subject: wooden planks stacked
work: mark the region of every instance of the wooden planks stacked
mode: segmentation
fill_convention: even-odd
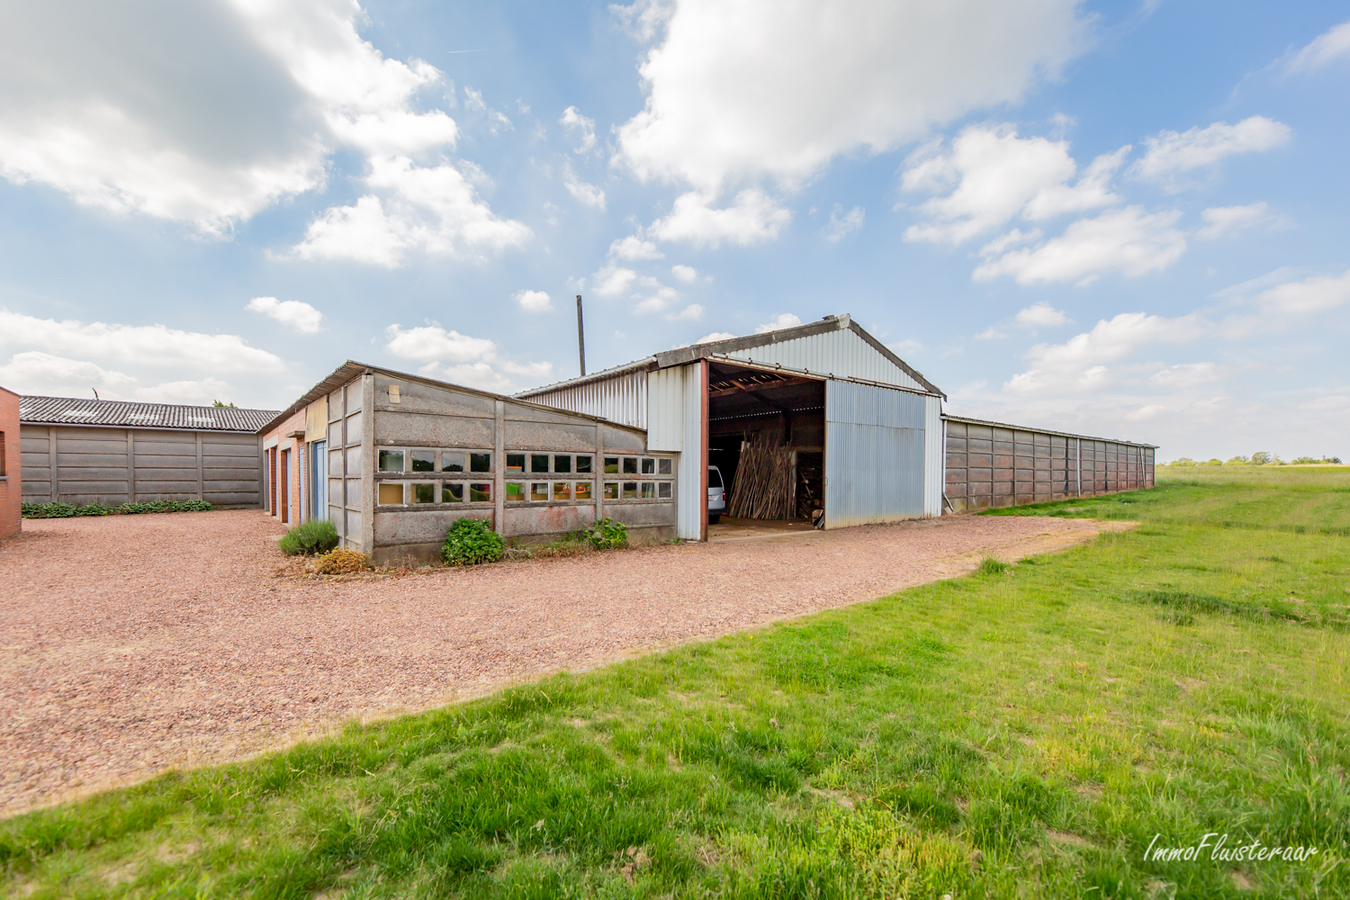
[[[790,517],[794,498],[793,467],[791,451],[786,447],[776,445],[767,433],[760,432],[753,435],[743,447],[728,500],[726,515],[733,517],[760,519],[785,519]]]

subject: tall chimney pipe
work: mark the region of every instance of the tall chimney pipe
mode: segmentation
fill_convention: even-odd
[[[580,374],[583,378],[586,374],[584,342],[583,316],[582,295],[576,295],[578,340],[580,368]]]

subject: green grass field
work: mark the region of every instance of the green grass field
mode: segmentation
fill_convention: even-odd
[[[1350,897],[1350,690],[1350,469],[1229,470],[1161,470],[1157,490],[1004,512],[1134,519],[1142,526],[1069,552],[911,590],[877,601],[576,676],[559,676],[483,700],[369,727],[242,764],[165,776],[138,787],[0,822],[3,890],[25,897],[944,897]],[[1317,847],[1305,861],[1148,860],[1147,847],[1188,847],[1210,832],[1229,835],[1228,844]]]

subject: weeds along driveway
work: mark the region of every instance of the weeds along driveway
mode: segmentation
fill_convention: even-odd
[[[429,708],[553,671],[582,669],[631,655],[882,596],[900,588],[965,573],[990,554],[1008,560],[1078,544],[1120,523],[1029,517],[961,517],[715,544],[689,544],[354,581],[322,582],[280,576],[279,526],[255,510],[26,521],[23,535],[0,543],[0,814],[8,814],[154,774],[167,767],[231,759],[330,729],[349,719]]]

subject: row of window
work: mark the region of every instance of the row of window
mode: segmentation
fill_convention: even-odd
[[[377,483],[377,501],[380,506],[437,504],[482,503],[492,502],[492,484],[467,482],[409,483],[398,481],[386,481]],[[544,482],[508,482],[505,486],[505,503],[592,501],[593,482],[588,481],[573,482],[548,481]],[[602,494],[605,500],[673,500],[673,481],[649,481],[629,482],[607,481],[602,485]]]
[[[382,449],[378,450],[377,471],[390,474],[444,472],[442,473],[492,472],[492,453],[487,451],[396,449]],[[584,454],[517,453],[506,453],[506,472],[524,474],[593,474],[594,455]],[[602,472],[609,474],[672,476],[673,460],[666,458],[619,456],[604,456]]]

